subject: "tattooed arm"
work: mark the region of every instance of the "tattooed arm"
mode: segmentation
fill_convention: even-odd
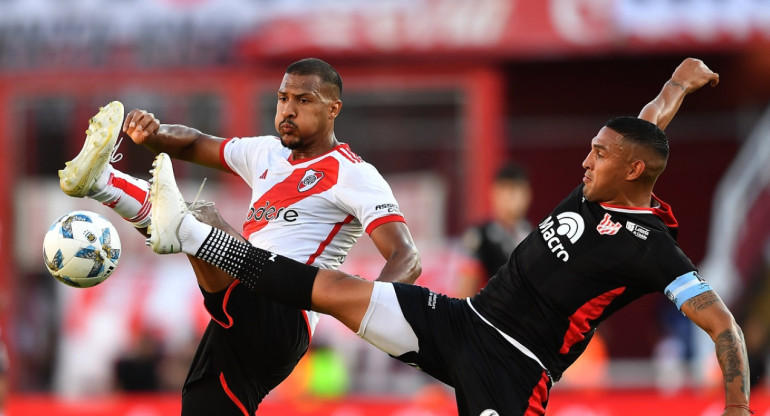
[[[666,82],[658,95],[644,107],[638,117],[656,124],[661,130],[665,129],[679,109],[686,95],[699,89],[709,83],[712,87],[717,85],[719,81],[719,75],[710,70],[700,59],[687,58],[676,68],[670,79]]]
[[[713,291],[707,291],[686,301],[681,308],[682,312],[709,335],[714,342],[716,354],[723,376],[726,404],[724,415],[749,415],[749,369],[745,344],[742,331],[735,321],[732,315],[717,294]]]

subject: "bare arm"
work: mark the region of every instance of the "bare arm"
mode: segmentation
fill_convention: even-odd
[[[219,154],[223,138],[205,134],[196,129],[181,125],[174,125],[160,124],[159,120],[151,113],[141,110],[133,110],[126,115],[123,126],[123,131],[136,143],[144,146],[156,154],[163,152],[168,154],[173,158],[187,161],[222,170],[228,170],[222,165]]]
[[[379,281],[404,283],[413,284],[422,272],[420,256],[406,224],[401,222],[391,222],[380,225],[371,232],[370,236],[381,254],[386,259],[386,263],[377,279]]]
[[[719,297],[714,291],[707,291],[685,302],[681,309],[684,314],[707,333],[715,343],[715,352],[722,372],[725,392],[725,403],[730,406],[725,408],[724,415],[748,415],[749,395],[749,370],[747,354],[743,334],[730,312]]]
[[[661,130],[665,129],[679,109],[686,95],[699,89],[707,83],[715,87],[719,81],[719,75],[710,70],[701,60],[693,58],[687,58],[677,67],[671,77],[664,85],[658,96],[644,107],[638,117],[656,124]]]

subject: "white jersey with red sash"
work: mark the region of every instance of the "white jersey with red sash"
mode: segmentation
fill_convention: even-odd
[[[364,230],[369,233],[383,223],[405,220],[389,185],[374,167],[352,152],[347,144],[339,144],[327,153],[310,159],[291,160],[291,150],[283,146],[277,137],[261,136],[226,140],[221,146],[220,153],[223,164],[246,181],[252,189],[252,196],[242,233],[253,245],[305,263],[328,269],[336,269],[342,264],[352,246]],[[318,320],[317,313],[308,312],[308,323],[312,333]]]

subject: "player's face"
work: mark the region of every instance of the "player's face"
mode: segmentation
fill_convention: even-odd
[[[629,146],[624,144],[622,135],[607,127],[603,127],[591,143],[591,150],[582,165],[585,170],[583,181],[585,185],[583,193],[587,200],[594,202],[612,202],[622,196],[621,192],[626,183],[626,176],[629,165]]]
[[[525,217],[531,202],[532,195],[530,186],[528,182],[520,180],[498,180],[492,186],[491,205],[496,219],[506,225],[511,226]]]
[[[302,149],[316,144],[331,137],[333,130],[333,121],[339,110],[340,101],[331,98],[328,88],[324,88],[319,77],[315,75],[301,75],[285,74],[277,94],[277,105],[275,119],[275,127],[281,139],[282,144],[291,149]]]

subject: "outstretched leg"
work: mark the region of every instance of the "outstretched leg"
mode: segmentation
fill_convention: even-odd
[[[150,219],[151,204],[149,198],[150,183],[116,170],[110,163],[121,159],[122,155],[116,154],[124,113],[124,106],[118,101],[113,101],[103,107],[90,119],[84,144],[80,152],[59,171],[60,185],[63,192],[72,197],[93,199],[112,209],[131,224],[146,237]],[[232,283],[233,278],[215,267],[199,259],[189,257],[199,285],[208,292],[213,293],[223,290]],[[213,206],[204,206],[198,213],[203,221],[227,232],[236,237],[241,237],[231,226],[224,221]]]
[[[96,200],[109,207],[128,221],[142,233],[150,221],[149,212],[149,184],[145,181],[138,179],[114,169],[110,164],[121,159],[122,155],[116,153],[124,110],[122,103],[114,101],[99,109],[101,110],[90,119],[84,144],[78,155],[65,164],[65,168],[59,171],[60,185],[63,192],[70,196],[79,198],[86,197]]]

